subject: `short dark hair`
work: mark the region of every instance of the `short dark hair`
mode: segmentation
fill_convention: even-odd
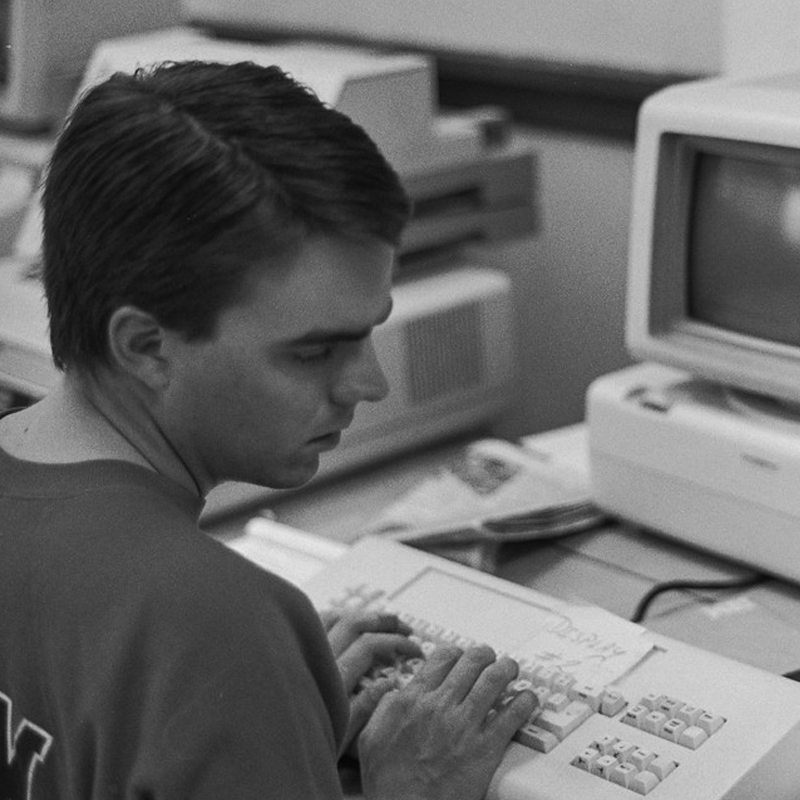
[[[52,352],[57,366],[92,367],[108,359],[105,327],[114,310],[127,302],[153,314],[163,324],[190,339],[211,337],[220,311],[236,301],[255,260],[288,253],[310,235],[320,234],[356,239],[377,239],[396,245],[409,215],[409,201],[397,176],[368,135],[347,116],[322,103],[314,93],[277,68],[245,63],[229,65],[194,61],[166,63],[128,75],[119,73],[88,91],[69,116],[48,165],[43,195],[43,274],[48,305]]]

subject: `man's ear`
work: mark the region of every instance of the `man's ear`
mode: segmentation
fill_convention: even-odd
[[[164,354],[164,329],[153,315],[134,306],[118,307],[110,317],[107,328],[109,351],[113,366],[126,374],[136,378],[152,389],[163,388],[169,381],[169,361]]]

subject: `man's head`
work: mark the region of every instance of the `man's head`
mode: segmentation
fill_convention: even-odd
[[[54,151],[44,190],[44,275],[55,360],[72,375],[109,397],[123,398],[123,425],[149,453],[151,463],[166,457],[190,474],[202,492],[230,479],[275,486],[293,486],[307,481],[317,469],[320,452],[333,448],[359,402],[381,400],[388,389],[370,340],[371,331],[390,313],[393,258],[408,212],[408,200],[395,174],[364,131],[275,68],[185,62],[130,76],[118,75],[90,91],[75,109]]]
[[[408,202],[395,174],[364,131],[279,70],[245,63],[227,66],[197,62],[169,64],[131,76],[117,75],[89,91],[74,111],[53,153],[44,190],[44,272],[53,352],[57,365],[91,371],[109,361],[107,325],[114,309],[127,304],[153,315],[160,323],[192,340],[210,337],[220,311],[239,299],[251,268],[268,269],[270,260],[282,261],[312,235],[396,244],[408,214]]]

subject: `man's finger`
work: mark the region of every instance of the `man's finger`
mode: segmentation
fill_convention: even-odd
[[[386,633],[408,635],[411,631],[410,627],[399,620],[395,614],[388,613],[371,610],[372,611],[361,611],[342,614],[328,631],[328,638],[335,656],[340,655],[361,636],[367,633]]]
[[[476,677],[474,684],[463,698],[464,705],[472,709],[476,716],[481,719],[485,718],[489,711],[508,690],[508,685],[518,676],[518,665],[512,658],[503,657],[490,664]]]
[[[494,713],[490,714],[487,720],[487,728],[493,728],[499,732],[501,742],[511,738],[516,732],[533,714],[538,704],[536,696],[528,689],[517,694]]]
[[[374,681],[352,698],[350,708],[350,715],[347,732],[341,752],[345,752],[354,757],[358,757],[355,748],[358,734],[366,724],[380,701],[387,693],[395,689],[394,683],[388,679]]]
[[[336,659],[347,693],[352,692],[361,680],[373,666],[380,664],[390,665],[399,660],[421,656],[421,652],[417,644],[408,639],[405,635],[389,633],[365,633]]]
[[[436,648],[416,675],[415,680],[427,691],[431,691],[440,687],[463,654],[462,649],[452,646],[442,646]]]
[[[321,620],[325,631],[329,632],[340,618],[342,613],[329,609],[324,609],[318,613]]]
[[[453,666],[447,676],[443,679],[442,688],[455,704],[459,704],[474,691],[475,685],[485,671],[496,664],[496,655],[494,650],[486,644],[468,648]]]

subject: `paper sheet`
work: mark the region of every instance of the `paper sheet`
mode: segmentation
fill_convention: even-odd
[[[422,542],[467,540],[480,538],[505,541],[557,535],[588,527],[602,521],[603,515],[591,503],[588,472],[575,463],[558,461],[545,451],[539,451],[498,439],[482,439],[467,446],[459,457],[422,481],[410,491],[384,510],[370,527],[369,532],[404,541]]]

